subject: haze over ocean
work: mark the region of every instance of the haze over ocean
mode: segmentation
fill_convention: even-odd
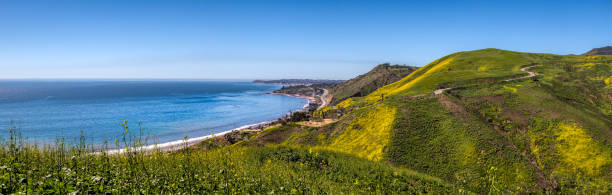
[[[100,144],[107,140],[112,147],[115,138],[119,138],[122,134],[121,122],[127,120],[132,132],[138,131],[138,121],[141,121],[146,133],[150,133],[159,143],[180,140],[187,136],[191,138],[217,133],[246,125],[275,119],[291,111],[301,109],[308,101],[304,99],[265,93],[279,88],[279,86],[252,83],[248,81],[170,81],[166,80],[144,81],[76,80],[14,80],[10,81],[0,81],[0,129],[8,129],[11,120],[24,136],[43,144],[54,142],[56,138],[65,137],[70,141],[80,136],[81,130],[87,139],[95,144]],[[8,131],[0,131],[0,137],[6,137]]]

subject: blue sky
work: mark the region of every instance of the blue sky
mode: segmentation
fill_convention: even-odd
[[[485,48],[497,48],[519,51],[564,54],[580,54],[592,48],[612,45],[612,1],[347,1],[108,1],[24,1],[0,1],[0,77],[4,79],[97,78],[234,79],[316,78],[321,79],[347,79],[366,72],[378,63],[388,63],[422,66],[438,58],[455,52]]]

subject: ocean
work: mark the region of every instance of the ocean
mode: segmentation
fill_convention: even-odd
[[[51,144],[62,138],[71,142],[83,136],[88,144],[99,145],[107,141],[112,148],[115,138],[121,138],[124,130],[120,124],[126,120],[132,133],[140,133],[139,122],[144,129],[142,132],[150,138],[150,142],[162,143],[190,138],[199,137],[222,132],[247,125],[276,119],[292,111],[300,110],[309,101],[305,99],[266,93],[280,88],[280,85],[258,84],[247,81],[176,81],[164,80],[142,81],[86,80],[6,80],[0,82],[0,139],[8,139],[8,129],[14,126],[18,128],[18,132],[29,141],[38,144]]]

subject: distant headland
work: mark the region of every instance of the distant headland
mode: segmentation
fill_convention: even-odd
[[[336,84],[344,82],[344,80],[327,80],[323,79],[319,80],[315,79],[280,79],[276,80],[256,80],[252,81],[255,83],[270,84],[291,85],[305,85],[307,86],[315,84]]]

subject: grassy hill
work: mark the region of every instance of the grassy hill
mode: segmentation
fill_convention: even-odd
[[[321,128],[303,127],[293,127],[286,131],[286,138],[279,137],[276,143],[304,146],[348,153],[367,159],[409,169],[439,178],[462,189],[479,193],[495,192],[528,193],[538,192],[593,193],[611,192],[612,188],[612,71],[612,56],[565,56],[516,52],[494,49],[485,49],[448,55],[421,68],[402,79],[379,89],[362,99],[352,98],[340,103],[339,110],[329,109],[325,111],[345,113],[336,123]],[[538,77],[509,80],[527,76],[523,66],[538,73]],[[431,92],[443,88],[452,88],[443,94],[435,95]]]
[[[333,97],[332,102],[332,106],[348,98],[353,97],[360,97],[365,96],[372,92],[381,87],[392,83],[399,80],[412,72],[418,68],[415,67],[398,65],[382,64],[377,66],[367,73],[339,84],[332,89],[331,93]]]
[[[581,55],[587,56],[604,55],[612,55],[612,46],[605,46],[607,47],[595,48]]]
[[[541,54],[541,55],[522,53],[493,49],[485,49],[468,52],[461,52],[452,54],[441,58],[413,72],[409,75],[394,83],[377,90],[373,93],[369,95],[367,99],[373,99],[384,94],[388,96],[400,93],[403,95],[412,95],[428,93],[438,88],[437,85],[449,82],[473,80],[479,82],[474,79],[501,78],[515,76],[524,73],[519,70],[521,66],[537,63],[540,59],[539,56],[548,56]]]
[[[297,123],[271,127],[234,144],[225,146],[193,148],[177,152],[129,153],[118,155],[87,155],[87,147],[77,144],[67,149],[61,144],[41,151],[14,138],[6,139],[0,148],[0,188],[2,193],[55,191],[60,192],[160,193],[197,192],[239,193],[375,193],[379,194],[432,193],[456,194],[467,193],[519,193],[607,194],[612,192],[612,56],[569,56],[515,52],[496,49],[485,49],[455,53],[441,58],[392,83],[376,89],[362,98],[349,98],[365,88],[375,76],[354,79],[351,86],[360,86],[339,94],[336,109],[327,107],[316,112],[315,116],[333,116],[338,121],[319,127],[301,125]],[[215,145],[215,139],[201,143],[208,146]],[[528,77],[528,70],[538,74],[534,77]],[[447,89],[439,94],[432,93],[439,89]]]

